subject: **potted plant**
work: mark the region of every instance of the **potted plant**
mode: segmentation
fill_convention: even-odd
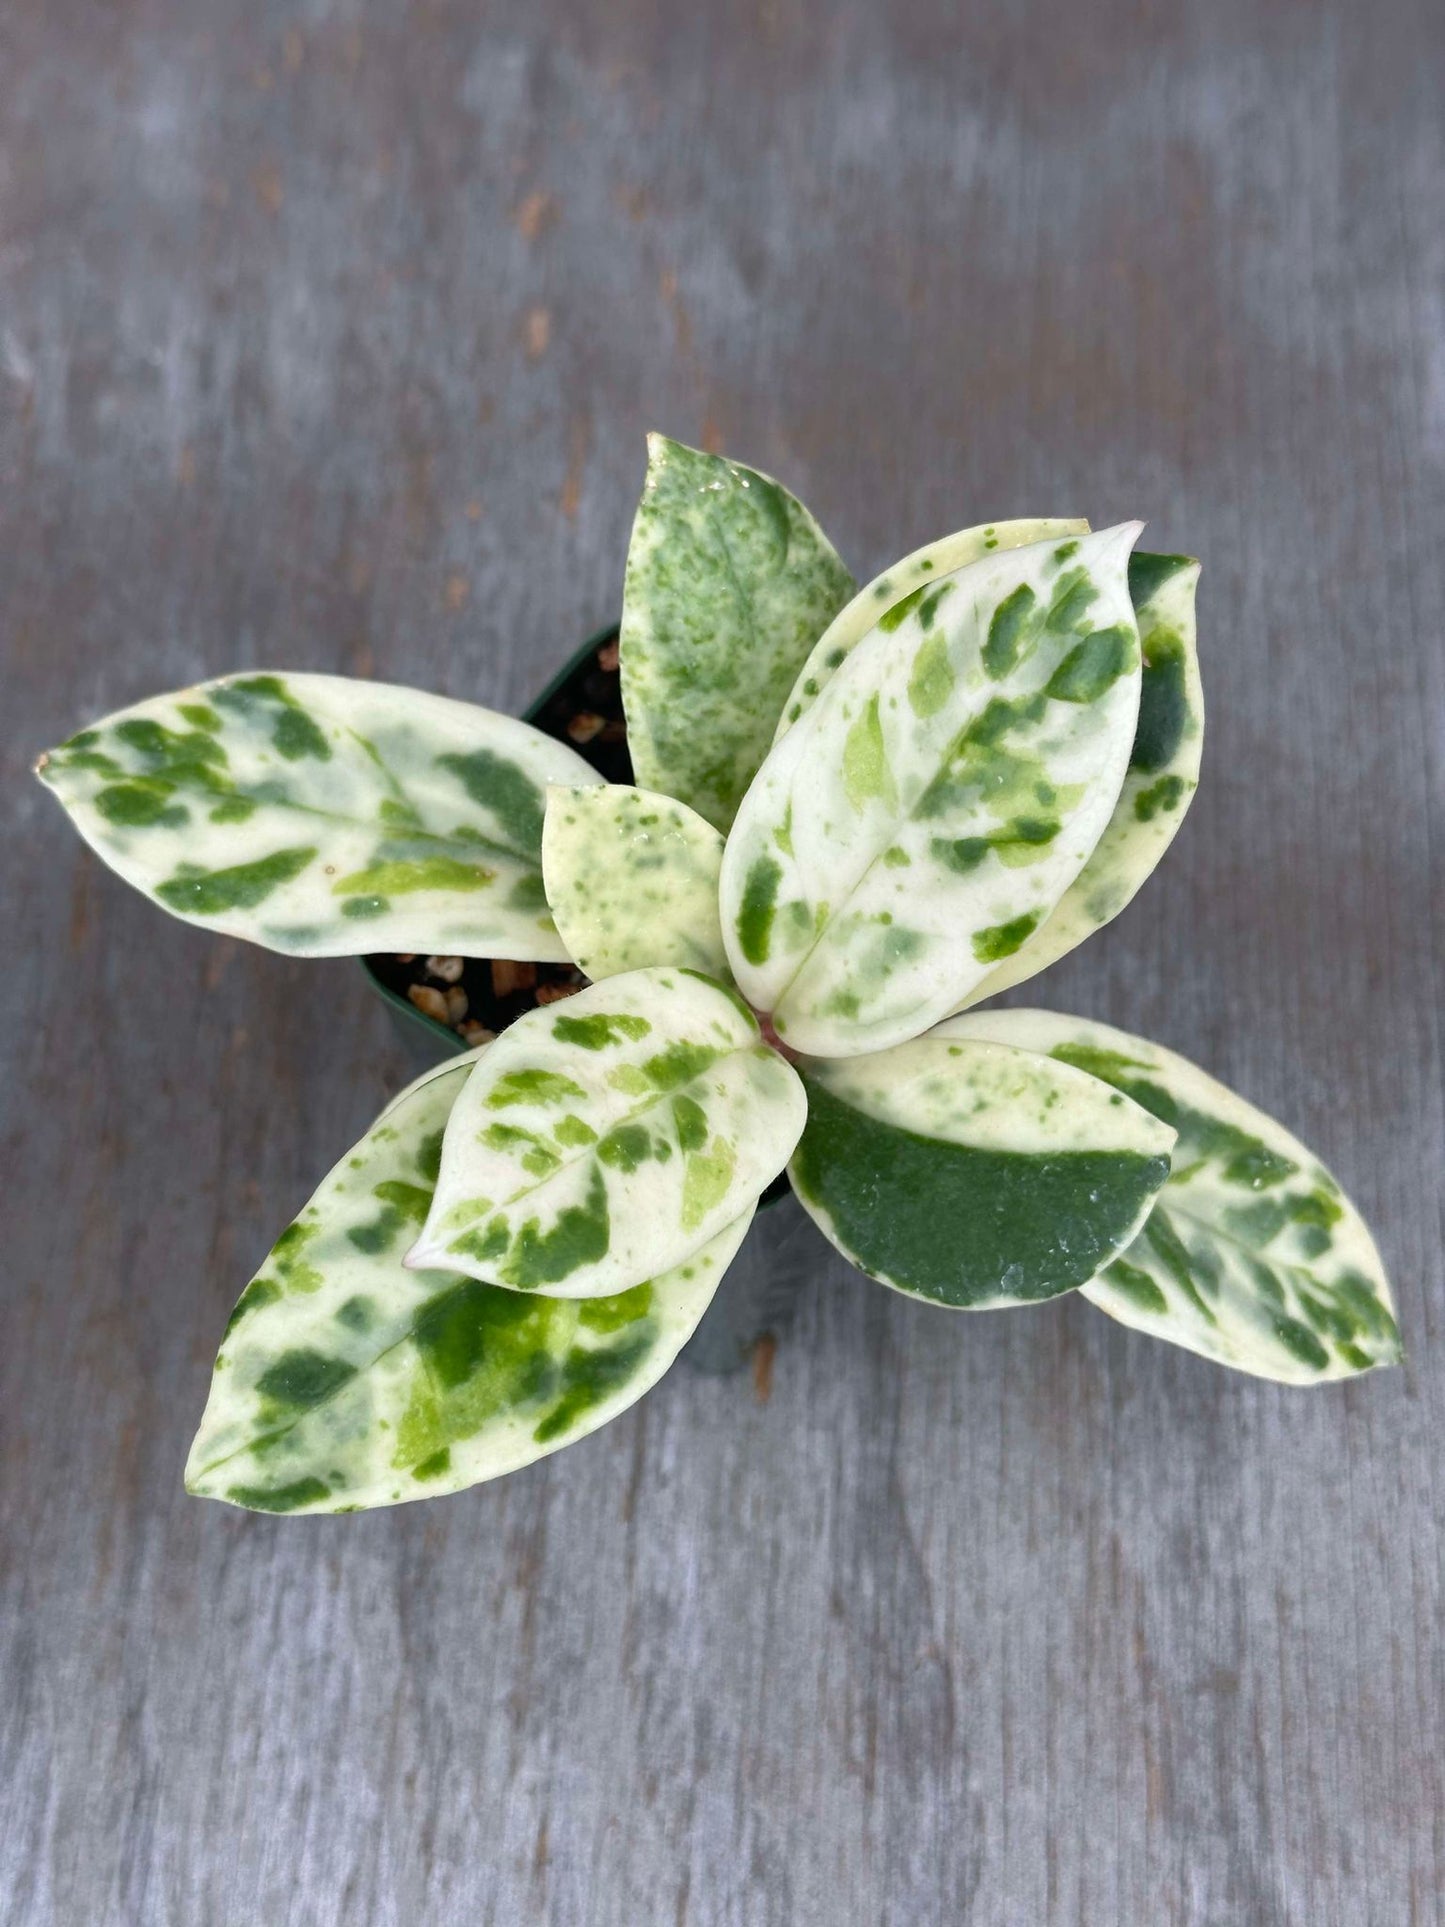
[[[767,1190],[784,1171],[812,1223],[863,1272],[937,1309],[1024,1306],[1074,1289],[1111,1317],[1225,1364],[1293,1384],[1343,1378],[1400,1357],[1388,1285],[1366,1227],[1322,1164],[1278,1125],[1165,1048],[1093,1022],[1036,1010],[976,1008],[1071,949],[1127,905],[1176,833],[1197,781],[1203,721],[1194,632],[1195,562],[1136,552],[1137,523],[1092,534],[1082,521],[1015,521],[969,529],[913,553],[859,592],[803,505],[759,472],[655,438],[628,559],[618,667],[634,783],[609,782],[573,748],[520,721],[414,690],[293,673],[228,676],[108,717],[41,758],[40,774],[105,861],[175,915],[294,955],[421,958],[443,995],[454,959],[556,966],[561,991],[401,1092],[282,1234],[231,1314],[186,1477],[191,1491],[269,1512],[343,1511],[456,1490],[524,1464],[594,1430],[654,1384],[698,1324]]]

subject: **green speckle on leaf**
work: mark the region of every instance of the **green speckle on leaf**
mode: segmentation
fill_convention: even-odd
[[[1131,599],[1137,612],[1142,610],[1166,582],[1181,571],[1192,566],[1194,559],[1188,556],[1159,554],[1135,550],[1130,554],[1128,565],[1128,586]]]
[[[652,1307],[654,1292],[652,1282],[645,1282],[627,1291],[613,1296],[580,1301],[578,1308],[578,1322],[583,1329],[601,1333],[610,1333],[646,1317]]]
[[[708,1133],[706,1113],[696,1101],[684,1095],[680,1095],[673,1098],[673,1114],[680,1149],[685,1153],[701,1150],[706,1144]]]
[[[486,1096],[485,1103],[489,1109],[501,1109],[520,1104],[534,1104],[546,1106],[584,1099],[586,1094],[582,1086],[563,1074],[539,1068],[528,1068],[504,1074]]]
[[[688,1041],[679,1041],[644,1062],[642,1069],[652,1087],[663,1092],[675,1090],[697,1078],[715,1062],[720,1052],[712,1047]]]
[[[877,626],[886,633],[894,633],[920,603],[926,592],[927,585],[921,585],[895,603],[881,615]],[[879,584],[880,590],[885,585]]]
[[[330,1496],[331,1487],[315,1476],[303,1478],[281,1486],[271,1488],[247,1485],[237,1485],[226,1488],[225,1497],[234,1504],[252,1510],[276,1513],[292,1512],[303,1506],[319,1503]]]
[[[156,896],[170,909],[194,916],[216,916],[233,909],[256,907],[282,885],[296,878],[315,858],[318,852],[314,846],[283,848],[253,862],[219,870],[189,874],[179,873],[156,886]]]
[[[498,1122],[491,1125],[482,1132],[479,1141],[489,1149],[518,1156],[524,1170],[534,1177],[543,1178],[559,1167],[561,1160],[557,1153],[540,1139],[536,1133]]]
[[[1130,763],[1132,769],[1148,774],[1165,768],[1178,750],[1189,716],[1184,642],[1178,635],[1161,627],[1142,633],[1144,664],[1142,671],[1140,705]]]
[[[509,909],[522,913],[545,911],[547,907],[544,881],[539,871],[528,871],[518,877],[507,894],[506,903]]]
[[[1135,659],[1135,639],[1127,628],[1118,625],[1088,634],[1072,648],[1053,673],[1046,687],[1046,693],[1056,700],[1079,704],[1096,702],[1132,665]]]
[[[329,762],[332,753],[330,744],[324,732],[303,708],[288,707],[277,717],[273,731],[273,742],[279,754],[288,761],[297,761],[307,758]]]
[[[966,874],[977,868],[987,854],[994,852],[1008,867],[1021,867],[1037,859],[1057,837],[1061,827],[1057,819],[1020,816],[1009,821],[998,830],[987,835],[955,839],[933,838],[930,844],[931,854],[947,868],[958,874]]]
[[[1097,598],[1098,592],[1084,568],[1078,567],[1059,576],[1045,619],[1045,627],[1053,634],[1066,634],[1080,627],[1088,609]]]
[[[399,1180],[386,1180],[374,1187],[372,1194],[383,1207],[374,1219],[348,1228],[347,1237],[356,1248],[369,1254],[376,1254],[390,1248],[408,1225],[418,1227],[425,1222],[432,1195],[431,1190]]]
[[[279,1300],[283,1294],[275,1282],[264,1277],[258,1277],[248,1284],[238,1300],[229,1318],[223,1338],[228,1337],[237,1324],[247,1315]]]
[[[523,1291],[563,1280],[584,1265],[599,1263],[610,1249],[610,1224],[606,1189],[600,1173],[594,1168],[584,1204],[564,1207],[549,1231],[541,1232],[537,1219],[527,1221],[516,1234],[502,1273],[503,1282]]]
[[[1001,680],[1016,667],[1032,628],[1036,598],[1028,584],[1020,584],[998,604],[990,621],[988,636],[982,650],[982,661],[986,673],[993,681]]]
[[[1152,820],[1157,814],[1174,810],[1190,786],[1184,778],[1176,774],[1170,774],[1160,778],[1153,784],[1136,795],[1134,801],[1134,813],[1137,820],[1145,822]]]
[[[782,875],[782,868],[772,857],[762,857],[753,863],[746,876],[737,921],[738,942],[745,958],[756,965],[766,962],[770,953],[777,894]]]
[[[541,791],[517,764],[488,749],[478,749],[466,754],[448,754],[438,758],[439,766],[457,777],[473,801],[493,815],[514,853],[535,861],[540,850],[545,802]]]
[[[553,1022],[553,1035],[560,1042],[596,1052],[628,1040],[639,1040],[651,1031],[651,1024],[642,1017],[629,1014],[596,1013],[581,1017],[560,1014]]]
[[[264,674],[237,678],[215,687],[213,693],[217,704],[244,714],[270,715],[272,744],[285,761],[295,762],[307,759],[325,762],[331,760],[332,747],[324,732],[278,676]]]
[[[476,1280],[466,1280],[444,1291],[422,1305],[413,1322],[412,1338],[426,1366],[444,1390],[454,1390],[475,1376],[493,1352],[507,1349],[515,1340],[515,1328],[530,1321],[532,1309],[528,1301]]]
[[[1322,1370],[1329,1364],[1329,1355],[1325,1347],[1306,1325],[1286,1315],[1279,1315],[1273,1321],[1273,1330],[1280,1343],[1296,1358],[1311,1369]]]
[[[591,1410],[626,1385],[650,1349],[650,1336],[645,1332],[616,1347],[594,1350],[574,1349],[567,1354],[562,1363],[562,1397],[551,1413],[537,1426],[532,1437],[541,1445],[573,1428]]]
[[[885,745],[880,717],[879,696],[875,693],[848,729],[843,748],[842,773],[845,792],[854,811],[861,811],[870,800],[877,800],[888,810],[896,806],[897,792]]]
[[[685,1230],[694,1230],[725,1198],[734,1173],[736,1159],[733,1147],[723,1138],[715,1138],[709,1151],[692,1152],[687,1158],[682,1201],[682,1223]]]
[[[301,1409],[313,1407],[331,1396],[354,1376],[356,1368],[342,1359],[327,1356],[312,1349],[296,1349],[283,1353],[255,1382],[259,1394],[279,1405]]]
[[[625,1122],[612,1128],[598,1143],[596,1154],[603,1163],[625,1173],[633,1172],[652,1156],[652,1145],[649,1131],[642,1124]]]
[[[1254,1189],[1262,1189],[1282,1182],[1297,1173],[1299,1167],[1292,1159],[1272,1151],[1258,1140],[1247,1143],[1226,1162],[1222,1174],[1226,1182]]]
[[[937,713],[947,702],[954,688],[955,678],[949,659],[946,635],[939,633],[928,637],[919,648],[910,677],[907,691],[909,702],[916,715],[925,719]]]
[[[188,821],[189,811],[171,801],[174,793],[170,784],[140,781],[112,785],[99,791],[94,798],[94,807],[109,822],[120,827],[180,827]]]
[[[296,1221],[285,1230],[272,1248],[270,1258],[287,1290],[305,1293],[316,1291],[322,1283],[322,1273],[306,1261],[304,1253],[319,1231],[318,1224]]]
[[[483,889],[494,881],[496,872],[481,865],[438,854],[412,860],[380,861],[337,880],[332,886],[332,895],[368,894],[387,897],[432,890],[472,892]]]
[[[1146,1271],[1119,1258],[1104,1273],[1105,1279],[1138,1310],[1158,1315],[1168,1314],[1168,1301],[1164,1293]]]
[[[258,806],[252,798],[238,795],[223,797],[208,814],[208,821],[217,824],[243,822],[249,819]]]
[[[1017,952],[1039,923],[1039,916],[1036,912],[1019,916],[1000,925],[989,927],[975,933],[972,940],[973,955],[980,962],[996,962]]]
[[[488,1263],[501,1257],[507,1250],[511,1240],[505,1219],[496,1216],[488,1225],[467,1230],[449,1242],[448,1249],[459,1256],[468,1256],[480,1263]]]

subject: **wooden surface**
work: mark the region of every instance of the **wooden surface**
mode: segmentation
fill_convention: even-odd
[[[4,1021],[3,1600],[0,1604],[0,1918],[27,1927],[475,1927],[1116,1927],[1428,1927],[1445,1920],[1441,1013],[1445,981],[1445,242],[1445,17],[1433,0],[973,7],[922,0],[825,5],[311,0],[11,0],[0,15],[0,628],[5,654]],[[1197,1058],[1317,1145],[1373,1221],[1398,1287],[1407,1369],[1303,1394],[1239,1379],[1115,1328],[1080,1302],[977,1317],[928,1312],[820,1257],[771,1390],[679,1372],[606,1433],[494,1488],[372,1517],[267,1521],[184,1498],[179,1475],[226,1310],[266,1243],[407,1072],[385,1017],[350,967],[284,962],[165,922],[88,857],[25,770],[32,754],[104,709],[207,673],[252,663],[372,674],[514,708],[615,608],[650,425],[768,467],[804,496],[860,574],[952,526],[1026,512],[1151,517],[1150,546],[1198,553],[1210,730],[1201,800],[1142,903],[1042,984],[1037,999],[1140,1029]]]

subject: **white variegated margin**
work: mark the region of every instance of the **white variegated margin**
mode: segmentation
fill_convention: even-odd
[[[813,705],[775,746],[744,800],[724,853],[721,894],[724,941],[737,983],[790,1047],[817,1057],[855,1055],[906,1041],[950,1013],[993,966],[1040,926],[1084,865],[1110,818],[1127,768],[1140,702],[1140,660],[1126,570],[1138,523],[1100,533],[991,554],[942,579],[901,617],[890,611],[837,669]]]
[[[832,675],[857,645],[877,626],[880,616],[895,609],[908,598],[920,599],[930,585],[989,554],[1089,533],[1086,519],[1052,518],[1023,518],[960,530],[925,545],[899,561],[859,591],[837,615],[819,639],[797,677],[777,722],[774,740],[779,741],[813,704]]]
[[[1400,1361],[1401,1350],[1390,1288],[1380,1257],[1363,1219],[1316,1156],[1292,1134],[1182,1057],[1142,1038],[1078,1018],[1036,1010],[970,1012],[941,1026],[932,1035],[1007,1043],[1059,1059],[1107,1081],[1178,1129],[1171,1176],[1138,1239],[1084,1291],[1090,1301],[1120,1322],[1242,1371],[1283,1383],[1312,1385]]]
[[[608,784],[577,789],[552,786],[548,791],[542,846],[543,873],[549,908],[570,956],[594,982],[639,968],[671,964],[693,968],[720,979],[730,976],[719,923],[718,886],[723,847],[723,836],[699,814],[670,797],[628,785]]]
[[[465,1058],[430,1071],[399,1095],[324,1180],[243,1295],[221,1345],[205,1412],[185,1470],[188,1491],[257,1511],[337,1513],[451,1493],[518,1469],[595,1431],[656,1385],[696,1327],[751,1221],[751,1207],[680,1268],[620,1297],[575,1303],[508,1293],[446,1271],[408,1271],[400,1262],[417,1209],[425,1209],[442,1130],[475,1062]]]
[[[1199,563],[1179,557],[1180,565],[1148,598],[1134,600],[1144,666],[1140,726],[1115,811],[1082,871],[1040,929],[1011,957],[1001,960],[961,1006],[966,1009],[1036,976],[1124,911],[1151,875],[1179,831],[1197,788],[1204,738],[1204,703],[1197,648],[1195,597],[1200,570]],[[1153,679],[1160,681],[1159,717],[1146,718]],[[1168,559],[1136,554],[1130,564],[1151,564]],[[1168,737],[1160,753],[1154,753],[1155,734]]]
[[[491,1045],[459,1100],[448,1123],[436,1195],[408,1265],[449,1267],[495,1284],[566,1298],[615,1294],[684,1262],[746,1209],[784,1166],[803,1127],[807,1103],[797,1073],[761,1039],[756,1021],[735,993],[689,970],[667,967],[626,973],[520,1018]]]
[[[86,840],[110,867],[167,911],[189,922],[296,956],[319,957],[392,950],[563,962],[567,957],[544,901],[540,845],[546,784],[592,785],[602,780],[576,753],[525,723],[477,706],[398,686],[285,670],[232,675],[149,700],[104,718],[41,758],[36,768]]]
[[[1175,1132],[1147,1111],[1084,1072],[1008,1045],[952,1038],[944,1028],[872,1056],[803,1063],[810,1118],[788,1168],[794,1191],[822,1231],[854,1265],[896,1290],[950,1308],[979,1309],[1038,1302],[1082,1285],[1135,1237],[1167,1175]]]

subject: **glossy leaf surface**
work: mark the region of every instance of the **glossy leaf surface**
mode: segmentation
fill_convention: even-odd
[[[444,1124],[474,1065],[466,1059],[430,1073],[398,1098],[326,1179],[277,1244],[235,1308],[218,1356],[208,1404],[188,1462],[187,1487],[196,1494],[267,1512],[341,1512],[453,1492],[520,1467],[585,1435],[625,1409],[659,1380],[696,1325],[748,1227],[750,1208],[674,1272],[618,1296],[578,1302],[523,1297],[453,1273],[405,1270],[400,1260],[432,1196]]]
[[[38,770],[91,846],[118,873],[168,911],[198,925],[300,956],[351,955],[380,950],[425,951],[526,960],[565,960],[542,891],[540,848],[546,783],[591,784],[601,780],[573,751],[510,717],[412,689],[328,676],[268,672],[227,677],[145,702],[93,725],[42,758]]]
[[[1138,712],[1141,667],[1125,568],[1137,523],[1098,534],[1000,552],[944,578],[900,615],[891,611],[845,659],[814,704],[776,745],[746,798],[724,853],[721,902],[724,939],[735,977],[753,1007],[770,1012],[780,1037],[809,1055],[838,1056],[876,1050],[919,1034],[954,1009],[1000,960],[1021,948],[1077,876],[1111,816],[1126,770]]]
[[[1253,1375],[1303,1385],[1344,1377],[1401,1359],[1389,1283],[1367,1227],[1329,1172],[1298,1139],[1192,1064],[1162,1047],[1103,1025],[1044,1011],[974,1012],[942,1028],[951,1034],[1009,1042],[1090,1072],[1177,1128],[1172,1174],[1138,1240],[1085,1291],[1089,1300],[1121,1322]]]
[[[814,702],[830,678],[855,647],[876,627],[881,617],[921,601],[931,585],[959,569],[992,554],[1045,541],[1060,541],[1090,532],[1086,519],[1026,518],[978,526],[956,532],[923,547],[899,561],[857,593],[822,634],[797,677],[777,722],[775,740],[780,739]]]
[[[582,1298],[619,1292],[682,1263],[748,1208],[784,1165],[802,1128],[806,1100],[791,1066],[761,1041],[756,1022],[734,994],[690,971],[667,968],[628,972],[517,1020],[489,1047],[452,1113],[435,1198],[409,1264],[443,1265],[515,1290]]]
[[[1130,557],[1129,584],[1138,624],[1143,662],[1140,709],[1128,771],[1111,819],[1082,870],[1049,917],[1019,951],[996,966],[965,1002],[970,1006],[1032,977],[1074,948],[1127,907],[1162,858],[1180,828],[1197,786],[1203,742],[1204,709],[1196,640],[1195,597],[1200,565],[1190,558],[1136,552]]]
[[[979,1308],[1039,1301],[1084,1284],[1134,1238],[1168,1172],[1173,1131],[1107,1086],[1078,1071],[1003,1045],[956,1040],[937,1032],[877,1055],[804,1065],[809,1119],[789,1168],[795,1191],[825,1234],[861,1270],[898,1290],[953,1308]]]
[[[654,435],[648,440],[648,471],[628,553],[620,641],[621,676],[633,768],[640,785],[679,798],[724,832],[771,742],[774,726],[797,672],[823,630],[854,591],[852,579],[809,512],[777,482],[756,471]]]
[[[610,784],[578,789],[549,788],[543,838],[543,870],[549,908],[570,955],[591,980],[600,980],[641,967],[671,964],[694,968],[717,978],[729,975],[719,922],[718,885],[724,840],[711,824],[674,799],[626,785]]]

